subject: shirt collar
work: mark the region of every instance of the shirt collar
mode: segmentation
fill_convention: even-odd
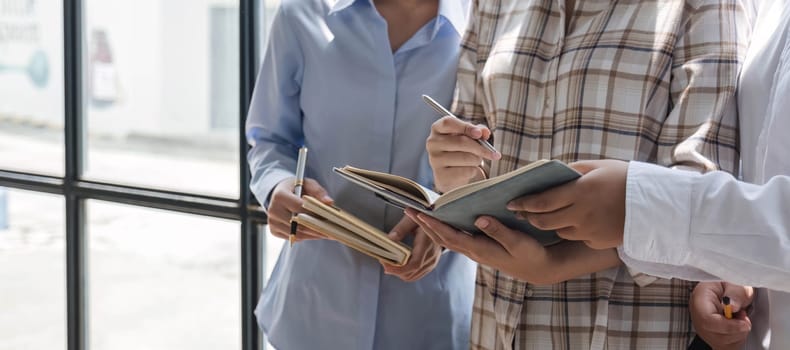
[[[469,0],[439,0],[439,4],[438,17],[443,17],[451,24],[459,35],[463,35],[466,29],[468,20],[469,6]]]
[[[359,1],[364,1],[372,4],[372,0],[326,0],[326,1],[330,8],[329,13],[330,15],[348,8],[356,2]]]
[[[438,17],[443,17],[451,24],[459,35],[463,35],[466,28],[469,10],[469,0],[439,0]],[[363,1],[373,5],[372,0],[326,0],[330,8],[329,15],[343,10],[349,7],[359,1]]]

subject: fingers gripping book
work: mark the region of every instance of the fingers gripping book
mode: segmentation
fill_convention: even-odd
[[[386,233],[367,223],[347,212],[333,205],[326,204],[310,196],[304,195],[302,207],[308,212],[299,214],[292,219],[298,224],[324,234],[341,243],[378,260],[382,260],[394,265],[399,266],[405,265],[411,255],[411,248],[404,244],[389,239]]]
[[[410,207],[473,235],[483,233],[473,224],[479,216],[486,215],[494,217],[510,228],[527,233],[544,245],[554,244],[561,240],[554,231],[546,231],[535,228],[528,221],[517,218],[515,214],[506,208],[507,203],[514,199],[530,194],[538,193],[574,180],[582,175],[561,161],[553,160],[540,160],[505,174],[488,179],[475,182],[456,188],[441,195],[409,179],[395,175],[347,166],[332,169],[337,173],[349,181],[373,192],[379,197],[393,205],[402,208]]]
[[[478,216],[487,215],[495,217],[510,228],[527,233],[546,246],[561,241],[556,232],[539,230],[524,220],[519,219],[505,207],[509,201],[528,194],[537,193],[577,179],[580,174],[560,161],[541,160],[500,176],[462,186],[441,195],[407,178],[390,174],[346,166],[342,168],[334,168],[335,172],[353,183],[371,191],[387,202],[401,208],[411,207],[471,234],[482,234],[473,224]],[[337,241],[378,260],[399,266],[406,264],[411,254],[411,247],[391,240],[384,232],[336,206],[326,204],[310,196],[303,196],[303,207],[306,212],[299,214],[292,219],[298,224],[324,234]]]

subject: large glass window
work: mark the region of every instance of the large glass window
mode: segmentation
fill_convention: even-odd
[[[62,1],[52,0],[1,0],[0,5],[0,168],[58,175],[63,174],[64,165],[63,138],[64,95],[63,44],[63,20]]]
[[[246,146],[239,140],[255,73],[259,47],[264,41],[277,0],[0,0],[0,280],[0,349],[230,349],[259,350],[264,343],[253,314],[263,280],[270,272],[283,241],[264,238],[265,218],[246,187]]]
[[[88,143],[85,170],[86,178],[187,192],[196,192],[231,197],[238,197],[238,180],[239,74],[239,0],[208,0],[202,1],[180,0],[157,1],[121,0],[85,0],[84,94]]]
[[[8,189],[0,187],[0,282],[0,349],[23,349],[38,350],[65,349],[66,314],[64,208],[63,200],[57,196]]]
[[[98,350],[155,349],[238,349],[240,345],[240,255],[239,226],[237,222],[94,201],[89,201],[87,206],[88,218],[88,255],[90,348]]]

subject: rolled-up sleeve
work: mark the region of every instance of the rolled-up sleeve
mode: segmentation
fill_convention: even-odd
[[[268,196],[276,185],[283,180],[292,176],[296,165],[297,151],[303,142],[302,117],[299,99],[303,67],[303,56],[299,45],[298,34],[289,23],[288,8],[285,3],[278,10],[274,18],[264,58],[254,91],[246,123],[246,134],[248,142],[252,147],[248,154],[251,173],[251,190],[261,204],[268,207]]]
[[[663,122],[658,139],[657,164],[664,166],[696,170],[700,172],[715,170],[736,171],[739,160],[737,149],[737,115],[735,94],[740,70],[744,61],[750,31],[745,11],[739,0],[701,2],[681,28],[681,34],[674,49],[670,88],[672,108]]]
[[[790,292],[790,216],[786,213],[790,205],[790,177],[784,176],[775,177],[765,185],[759,186],[738,181],[730,175],[723,172],[712,172],[704,175],[668,169],[633,161],[629,166],[626,199],[626,222],[624,228],[624,243],[619,252],[627,264],[632,258],[632,266],[646,273],[667,277],[702,280],[721,279],[744,285],[752,285]]]
[[[452,112],[460,118],[471,123],[493,127],[493,125],[489,125],[484,108],[484,94],[482,82],[480,75],[486,62],[487,53],[478,51],[479,19],[476,15],[481,1],[477,0],[472,2],[473,9],[470,15],[468,28],[461,43],[457,73],[457,81],[453,99]],[[490,174],[491,161],[485,159],[482,166],[485,175]],[[493,141],[493,137],[488,141]]]

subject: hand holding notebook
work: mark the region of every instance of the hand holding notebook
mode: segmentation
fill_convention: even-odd
[[[400,267],[408,262],[412,250],[404,244],[392,240],[382,231],[351,214],[333,205],[329,205],[309,196],[303,196],[303,208],[307,212],[296,215],[292,220],[298,224],[323,234],[341,243],[378,260],[387,262]]]
[[[294,217],[293,222],[316,231],[347,246],[382,262],[385,273],[396,276],[407,282],[416,281],[432,271],[438,263],[442,254],[442,249],[423,232],[418,230],[418,225],[406,216],[392,229],[393,232],[388,235],[335,206],[326,204],[306,195],[303,199],[303,208],[307,211]],[[414,237],[411,248],[399,242],[408,236]]]
[[[267,223],[269,230],[273,236],[284,239],[290,240],[291,234],[291,228],[290,221],[292,217],[300,211],[302,200],[294,194],[294,190],[295,178],[287,178],[278,183],[271,192],[269,204],[267,207]],[[319,199],[323,202],[329,204],[333,202],[332,198],[328,196],[327,191],[314,179],[305,177],[302,193]],[[321,234],[305,227],[297,227],[294,243],[305,240],[321,239],[326,238]]]
[[[346,166],[342,168],[335,168],[334,171],[353,183],[369,190],[389,203],[402,208],[410,207],[466,232],[473,234],[483,233],[473,224],[479,216],[486,215],[496,218],[510,228],[527,233],[545,245],[556,243],[560,240],[554,231],[542,231],[530,225],[527,221],[517,218],[515,214],[506,208],[507,202],[525,195],[540,192],[576,179],[581,175],[561,161],[552,160],[541,160],[497,177],[472,183],[452,190],[440,195],[410,179],[390,174]]]

